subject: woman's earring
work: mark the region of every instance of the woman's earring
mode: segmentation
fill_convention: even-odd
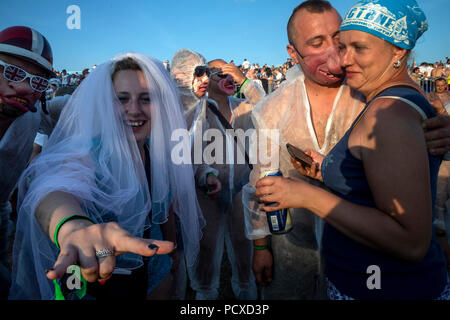
[[[394,68],[399,68],[401,65],[401,61],[400,60],[396,60],[398,61],[393,64]]]

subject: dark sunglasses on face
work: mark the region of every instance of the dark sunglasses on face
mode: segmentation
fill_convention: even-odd
[[[227,78],[228,75],[227,74],[223,74],[221,69],[215,68],[214,68],[210,71],[212,71],[211,76],[216,75],[221,78],[223,79]]]
[[[21,68],[4,62],[4,61],[0,60],[0,65],[3,66],[3,75],[6,80],[14,82],[21,82],[28,78],[29,78],[31,88],[36,91],[41,92],[46,91],[49,86],[49,82],[46,78],[39,76],[31,74],[27,72]]]
[[[197,77],[201,77],[202,76],[206,73],[206,74],[209,78],[210,74],[210,70],[209,67],[205,66],[197,66],[194,71],[194,75]]]

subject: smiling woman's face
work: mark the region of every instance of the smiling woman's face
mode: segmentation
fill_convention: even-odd
[[[145,142],[147,137],[149,137],[151,129],[151,103],[149,93],[149,88],[144,73],[139,70],[120,70],[115,74],[113,82],[116,94],[124,109],[127,119],[126,124],[132,128],[137,144],[141,147]]]
[[[358,90],[366,95],[377,88],[392,77],[394,69],[393,63],[396,59],[396,52],[402,49],[397,49],[392,45],[380,38],[366,32],[355,30],[347,30],[340,33],[340,58],[342,67],[346,70],[347,84],[351,87]]]

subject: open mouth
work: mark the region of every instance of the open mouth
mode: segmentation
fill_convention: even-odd
[[[220,90],[228,95],[230,95],[234,94],[235,88],[235,84],[234,80],[231,76],[227,76],[229,77],[222,79],[218,82],[218,86]]]
[[[3,102],[11,106],[15,107],[20,110],[24,112],[26,112],[30,110],[31,109],[29,104],[28,100],[18,97],[14,96],[12,97],[3,97]]]
[[[10,98],[22,104],[23,105],[27,105],[28,103],[29,102],[25,99],[18,97],[12,97]]]
[[[133,128],[138,128],[143,126],[146,122],[147,121],[127,121],[126,123],[127,125],[132,127]]]
[[[224,84],[224,87],[229,90],[232,89],[234,89],[234,82],[228,82]]]

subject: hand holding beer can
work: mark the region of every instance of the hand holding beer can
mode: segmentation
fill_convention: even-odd
[[[269,228],[272,234],[283,234],[287,233],[292,230],[292,224],[290,212],[290,208],[286,208],[270,212],[266,212],[267,219]],[[265,171],[260,174],[260,179],[269,176],[282,176],[282,172],[278,169],[271,169]],[[273,205],[277,203],[266,203],[266,207],[267,206]]]

